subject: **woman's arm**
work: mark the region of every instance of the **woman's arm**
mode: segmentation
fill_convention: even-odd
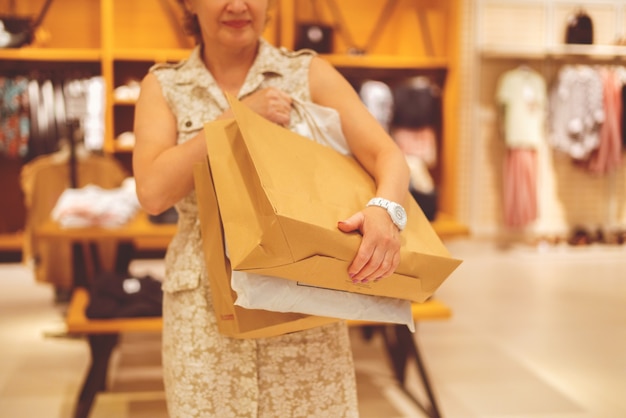
[[[172,206],[192,191],[194,186],[193,167],[195,163],[205,161],[207,156],[204,130],[186,142],[177,145],[177,130],[176,119],[163,96],[159,82],[153,74],[148,74],[142,82],[140,96],[135,108],[135,124],[134,129],[136,140],[133,156],[133,169],[137,187],[138,198],[144,210],[151,214],[159,214]],[[275,88],[265,88],[246,97],[242,102],[261,115],[269,120],[282,125],[288,124],[291,99],[289,95]],[[227,109],[218,119],[228,118],[233,116],[231,111]]]
[[[193,189],[193,166],[195,162],[199,162],[206,159],[206,149],[203,131],[183,144],[177,145],[177,130],[176,119],[163,96],[159,82],[154,75],[150,73],[142,80],[140,96],[136,105],[134,129],[136,141],[133,153],[133,171],[137,187],[137,195],[142,206],[149,214],[159,214],[175,204]]]
[[[335,108],[340,114],[343,132],[354,156],[376,181],[376,196],[405,205],[409,186],[409,170],[403,153],[367,109],[354,89],[342,75],[328,63],[316,56],[312,61],[309,74],[309,78],[312,100],[321,105]],[[347,220],[339,222],[339,227],[343,232],[360,231],[363,235],[363,240],[357,253],[347,273],[356,281],[372,281],[388,276],[394,272],[399,262],[400,232],[384,209],[377,207],[365,207]]]

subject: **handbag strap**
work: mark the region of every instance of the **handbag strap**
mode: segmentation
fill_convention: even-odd
[[[33,32],[40,26],[44,19],[53,0],[45,0],[45,2],[42,7],[42,8],[36,18],[31,25],[30,29],[32,33]]]
[[[294,97],[292,100],[292,104],[296,112],[301,118],[305,123],[309,129],[313,137],[311,138],[316,142],[323,144],[328,143],[323,132],[317,123],[315,118],[310,112],[305,104],[305,102],[299,99]]]
[[[334,109],[319,105],[313,102],[305,102],[298,99],[294,98],[292,102],[294,109],[308,129],[306,136],[310,135],[310,139],[322,145],[328,146],[344,155],[349,155],[351,152],[346,139],[341,129],[341,123],[339,113]],[[337,125],[333,125],[336,121]]]

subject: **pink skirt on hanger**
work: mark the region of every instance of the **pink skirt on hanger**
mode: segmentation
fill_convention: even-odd
[[[591,155],[588,162],[588,168],[590,172],[600,175],[607,174],[616,171],[621,166],[622,160],[622,128],[621,124],[622,106],[622,83],[616,71],[608,69],[601,69],[601,74],[603,82],[603,99],[606,118],[600,129],[600,142],[599,146]]]
[[[504,202],[504,222],[507,227],[516,228],[522,228],[537,219],[537,155],[536,150],[532,149],[516,148],[508,148],[506,153],[503,170]]]

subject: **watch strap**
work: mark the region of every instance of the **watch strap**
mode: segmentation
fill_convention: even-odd
[[[406,225],[406,213],[402,205],[381,197],[374,197],[368,202],[366,206],[376,206],[384,208],[388,213],[393,223],[397,226],[400,231],[402,231]],[[396,213],[399,209],[400,214]]]

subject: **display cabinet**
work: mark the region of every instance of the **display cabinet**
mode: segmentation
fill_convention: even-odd
[[[439,145],[439,160],[434,175],[439,191],[439,212],[435,225],[442,236],[467,233],[465,226],[455,222],[456,202],[456,158],[458,86],[458,52],[460,8],[464,6],[460,0],[370,0],[366,7],[358,0],[325,1],[305,0],[276,0],[264,36],[271,43],[291,48],[297,47],[297,34],[302,23],[311,22],[323,23],[333,28],[332,51],[321,55],[336,66],[349,80],[380,79],[392,84],[405,78],[421,75],[429,77],[441,85],[443,93],[443,115]],[[134,115],[134,99],[132,94],[116,94],[120,87],[131,86],[142,78],[150,66],[157,62],[176,61],[185,58],[193,46],[193,40],[182,32],[180,8],[176,0],[147,1],[143,0],[55,0],[51,5],[32,45],[16,49],[0,49],[0,76],[22,72],[30,75],[43,72],[81,71],[103,77],[105,86],[104,141],[103,153],[114,155],[130,168],[132,145],[125,133],[131,133]],[[37,16],[44,0],[27,0],[16,2],[0,0],[3,15]],[[0,249],[14,245],[16,234],[0,232]],[[360,49],[361,54],[354,54],[354,49]]]

